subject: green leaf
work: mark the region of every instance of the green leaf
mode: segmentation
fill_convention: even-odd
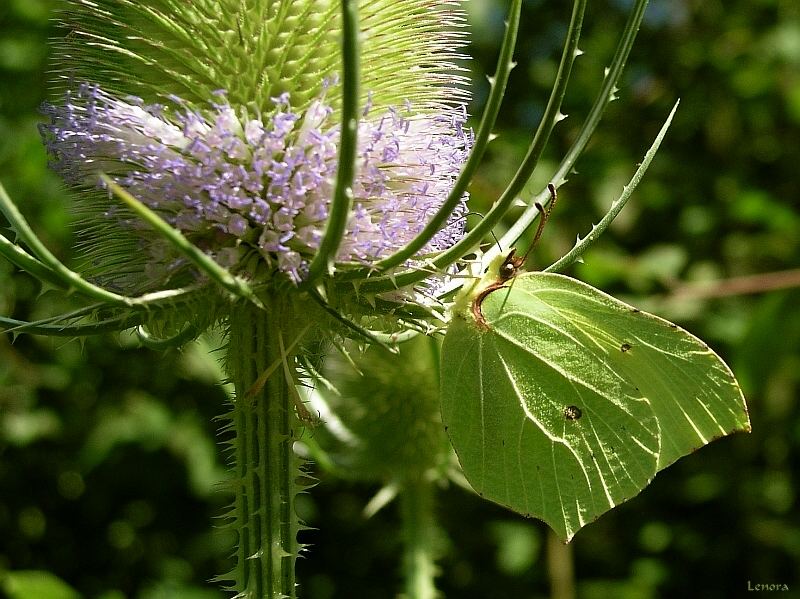
[[[442,417],[467,479],[480,495],[526,515],[544,520],[567,542],[578,530],[605,512],[639,493],[658,471],[714,439],[750,427],[746,406],[739,386],[725,363],[699,339],[669,322],[629,306],[581,282],[554,273],[529,273],[504,280],[496,264],[482,280],[465,290],[458,299],[442,350]]]
[[[29,599],[33,598],[44,599],[79,599],[79,594],[71,587],[54,575],[46,571],[22,570],[7,572],[2,575],[0,587],[10,599]]]

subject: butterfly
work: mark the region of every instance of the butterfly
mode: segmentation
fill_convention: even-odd
[[[441,352],[441,406],[443,421],[466,478],[478,494],[522,514],[543,520],[566,542],[583,526],[640,492],[660,470],[715,439],[737,431],[751,430],[745,399],[730,369],[704,342],[674,324],[626,304],[582,282],[560,274],[545,272],[520,272],[524,260],[513,251],[494,260],[482,278],[468,282],[456,298]]]

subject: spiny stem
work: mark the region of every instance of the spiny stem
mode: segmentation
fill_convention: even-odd
[[[431,261],[432,267],[438,269],[446,268],[477,247],[482,240],[506,213],[531,176],[545,147],[553,128],[563,118],[560,109],[575,58],[579,55],[577,46],[580,35],[587,0],[574,0],[572,16],[555,83],[543,116],[530,144],[527,152],[516,173],[503,192],[483,219],[458,242]],[[426,273],[412,270],[393,276],[384,275],[365,280],[359,285],[362,291],[378,292],[413,284],[425,278]]]
[[[176,334],[165,338],[159,338],[155,336],[143,325],[139,325],[136,330],[136,334],[141,344],[145,347],[156,350],[164,350],[173,347],[178,347],[199,335],[198,329],[192,324],[188,324],[183,330]]]
[[[402,263],[421,249],[444,225],[461,199],[473,177],[488,145],[500,108],[510,73],[515,65],[512,59],[518,33],[522,1],[512,0],[504,37],[494,77],[489,79],[491,90],[481,120],[472,150],[444,204],[420,233],[402,249],[377,263],[374,267],[382,271]]]
[[[16,334],[27,334],[64,337],[80,337],[111,332],[117,332],[140,324],[140,315],[123,315],[118,317],[91,322],[76,324],[61,324],[63,325],[24,321],[6,317],[0,317],[0,331]]]
[[[435,562],[436,553],[435,548],[437,530],[434,509],[434,484],[423,476],[416,479],[406,481],[400,494],[400,501],[404,547],[403,566],[405,590],[405,599],[434,599],[437,595],[434,581],[437,569]]]
[[[232,524],[238,533],[235,569],[229,574],[240,597],[250,599],[296,598],[294,566],[299,549],[297,535],[300,525],[295,509],[295,498],[300,489],[297,481],[302,473],[299,458],[293,453],[293,441],[299,438],[300,424],[296,416],[290,385],[281,369],[277,369],[257,393],[247,393],[261,373],[282,356],[279,344],[280,332],[291,321],[289,301],[285,298],[272,296],[265,310],[258,310],[251,304],[241,303],[232,310],[230,317],[230,339],[227,356],[229,372],[237,394],[230,420],[235,437],[232,441],[235,464],[235,495]]]
[[[529,146],[527,153],[514,176],[498,199],[486,215],[464,238],[434,261],[435,265],[441,267],[448,266],[479,244],[482,239],[506,213],[533,173],[555,125],[564,118],[560,110],[574,61],[579,54],[578,45],[587,0],[575,0],[570,24],[555,83],[540,123]]]
[[[615,93],[626,62],[634,43],[649,0],[637,0],[632,8],[600,90],[590,111],[577,137],[550,180],[558,188],[562,185],[591,138],[601,119],[608,104],[616,98]],[[539,214],[534,202],[530,202],[528,207],[501,239],[500,243],[502,247],[513,247]],[[544,190],[534,199],[544,204],[550,191]],[[497,253],[493,250],[489,250],[484,257],[484,263],[488,263]]]
[[[80,275],[69,269],[54,256],[39,239],[11,199],[2,185],[0,185],[0,211],[6,218],[19,237],[30,249],[34,255],[40,262],[43,268],[39,274],[61,281],[62,286],[75,289],[86,296],[115,305],[129,306],[133,303],[131,299],[96,286],[83,279]],[[23,258],[22,253],[17,253],[17,258]]]
[[[621,211],[640,182],[656,154],[676,112],[679,102],[675,104],[653,143],[629,183],[625,186],[621,195],[611,206],[607,213],[592,229],[583,239],[579,238],[574,247],[555,263],[545,269],[545,272],[560,272],[579,259],[584,252],[597,240]]]
[[[0,235],[0,254],[13,264],[17,266],[22,270],[38,278],[40,281],[49,283],[61,288],[66,287],[64,281],[51,269],[2,235]]]

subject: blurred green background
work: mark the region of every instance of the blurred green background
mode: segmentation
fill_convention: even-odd
[[[800,512],[797,507],[800,454],[800,274],[800,2],[790,0],[652,0],[618,95],[567,186],[533,261],[540,268],[560,255],[601,216],[633,171],[678,96],[683,102],[661,151],[626,210],[573,274],[609,292],[679,323],[709,342],[730,364],[742,383],[750,408],[754,433],[719,440],[661,473],[643,493],[580,532],[571,546],[579,598],[640,599],[682,597],[721,598],[748,596],[748,583],[786,583],[792,590],[779,596],[800,596]],[[161,354],[139,349],[127,338],[103,337],[83,342],[0,335],[0,589],[12,598],[222,598],[207,581],[225,569],[228,538],[209,526],[227,502],[217,488],[225,463],[215,446],[215,416],[222,413],[226,396],[214,384],[218,368],[202,346]],[[70,196],[49,170],[37,131],[39,105],[47,98],[48,38],[59,34],[50,21],[56,3],[50,0],[0,0],[0,179],[45,241],[63,260],[71,259]],[[392,598],[399,587],[398,513],[394,505],[365,520],[361,510],[378,488],[335,481],[325,475],[300,505],[312,530],[303,536],[314,547],[297,565],[306,598]],[[438,508],[447,538],[439,585],[449,598],[548,598],[545,528],[454,488],[442,489]],[[517,61],[496,140],[472,192],[475,210],[486,209],[516,168],[548,97],[569,15],[567,3],[529,0],[525,4]],[[538,190],[574,136],[593,99],[623,23],[630,0],[590,2],[581,49],[566,101],[567,120],[560,124],[530,190]],[[475,115],[479,111],[502,32],[505,1],[467,0],[471,20]],[[41,299],[32,279],[0,261],[0,313],[26,319],[67,305],[68,299],[50,294]],[[733,285],[718,282],[756,274]]]

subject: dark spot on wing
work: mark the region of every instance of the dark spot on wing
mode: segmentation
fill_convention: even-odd
[[[630,347],[632,347],[630,343],[624,342],[620,347],[621,352],[625,353],[626,352],[632,348]]]
[[[582,410],[578,407],[573,405],[571,405],[564,408],[564,415],[566,419],[571,421],[575,421],[581,418],[582,414]]]

